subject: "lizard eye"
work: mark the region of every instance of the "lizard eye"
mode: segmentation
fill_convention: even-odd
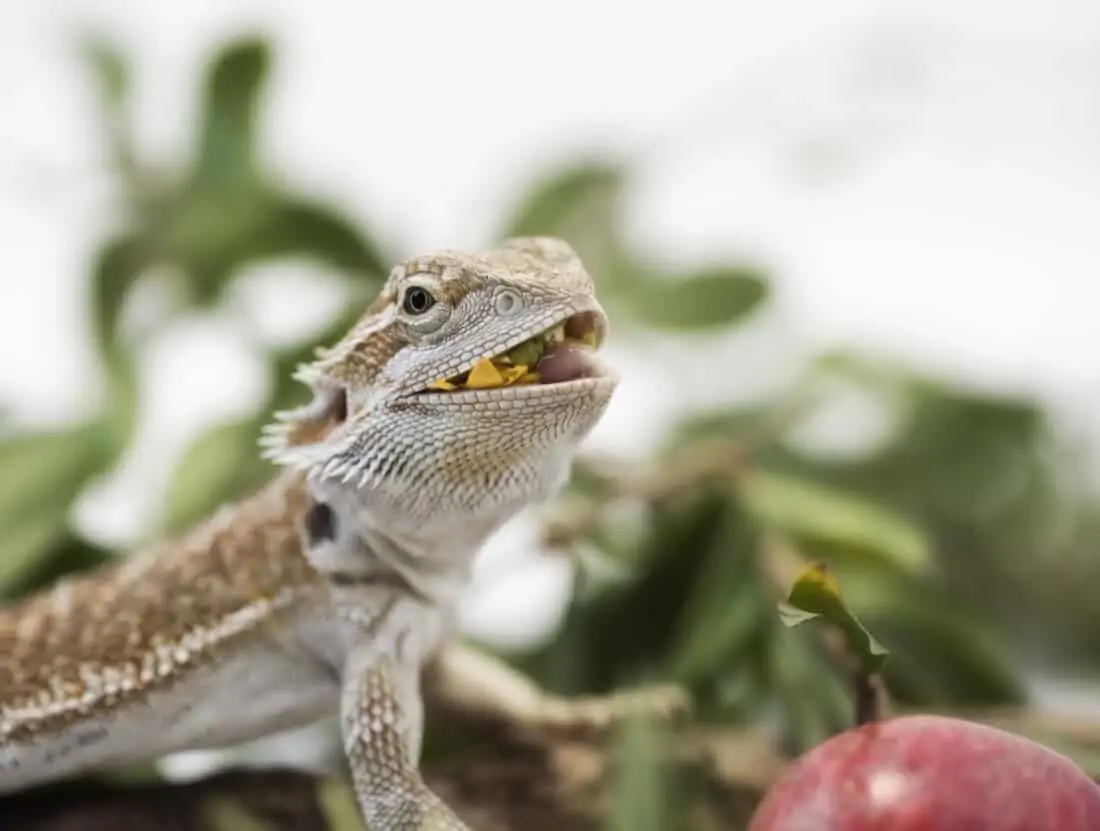
[[[402,307],[405,312],[411,315],[417,315],[422,314],[431,308],[436,302],[435,297],[425,288],[418,286],[413,286],[408,289],[404,296]]]

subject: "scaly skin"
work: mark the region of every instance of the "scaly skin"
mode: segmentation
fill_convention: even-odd
[[[429,682],[460,706],[498,712],[537,728],[606,722],[633,701],[570,703],[548,696],[505,666],[454,643],[456,608],[476,554],[488,536],[523,508],[550,496],[566,478],[574,450],[605,409],[616,382],[592,356],[582,378],[556,383],[434,393],[428,384],[466,372],[482,357],[496,355],[569,318],[603,338],[607,324],[582,265],[565,242],[527,237],[480,255],[446,251],[396,267],[379,297],[343,340],[298,373],[314,392],[314,403],[282,415],[265,439],[268,455],[287,469],[255,496],[226,508],[182,538],[161,544],[103,572],[71,579],[0,613],[0,793],[98,768],[152,759],[176,750],[226,746],[339,712],[349,769],[364,817],[371,831],[463,831],[468,827],[424,785],[417,768],[422,735],[421,670],[431,662]],[[652,706],[676,708],[675,692],[655,691]]]

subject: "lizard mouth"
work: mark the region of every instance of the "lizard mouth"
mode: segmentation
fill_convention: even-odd
[[[606,321],[597,311],[580,312],[497,354],[480,359],[469,369],[452,377],[434,380],[427,385],[426,393],[445,393],[466,390],[484,390],[518,386],[555,385],[607,376],[607,370],[596,355],[606,335]]]

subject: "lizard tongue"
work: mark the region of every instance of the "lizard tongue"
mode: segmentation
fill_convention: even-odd
[[[540,382],[546,384],[558,383],[602,375],[602,366],[593,348],[583,342],[566,340],[555,344],[545,351],[534,369],[540,375]]]

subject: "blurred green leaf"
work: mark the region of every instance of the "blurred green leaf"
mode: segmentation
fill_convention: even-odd
[[[844,634],[847,642],[849,653],[858,660],[867,674],[879,672],[889,652],[870,633],[848,608],[841,595],[839,583],[823,564],[813,564],[805,569],[796,580],[790,591],[786,604],[780,604],[781,618],[786,625],[793,626],[818,617]]]
[[[698,330],[732,326],[741,322],[756,311],[767,298],[769,285],[762,273],[751,269],[728,266],[711,268],[680,278],[635,275],[622,278],[624,289],[622,296],[641,323],[667,330]]]
[[[757,470],[747,472],[742,479],[742,489],[747,506],[768,526],[792,535],[808,548],[819,546],[867,555],[895,567],[913,571],[925,568],[930,561],[929,545],[919,529],[893,512],[866,499],[796,477],[774,472]]]
[[[76,535],[68,529],[51,526],[47,543],[38,545],[33,556],[24,560],[25,565],[6,579],[0,579],[0,599],[11,600],[48,587],[62,577],[92,570],[113,561],[117,553]],[[8,546],[17,547],[18,543],[13,540],[5,541],[4,549],[5,553],[9,550]]]
[[[240,267],[259,261],[288,257],[302,257],[329,265],[348,278],[362,282],[367,289],[378,289],[388,272],[384,255],[371,237],[335,211],[304,199],[256,188],[239,190],[228,196],[212,190],[195,189],[189,192],[172,217],[166,242],[170,255],[183,266],[189,278],[188,287],[192,302],[199,307],[209,306],[219,301]]]
[[[1034,525],[1040,510],[1048,510],[1057,472],[1053,468],[1055,445],[1048,417],[1037,402],[974,395],[932,384],[918,386],[908,432],[902,437],[904,458],[895,461],[921,467],[929,497],[936,498],[936,507],[947,516],[962,513],[972,522],[989,522],[1011,527],[1018,524]]]
[[[95,317],[95,333],[102,351],[106,352],[116,345],[118,322],[128,294],[137,279],[149,264],[143,244],[138,236],[129,234],[119,236],[102,246],[96,256],[93,267],[92,288]]]
[[[318,803],[328,827],[334,831],[341,831],[345,829],[353,829],[362,823],[362,817],[355,794],[348,782],[337,778],[327,778],[319,784]]]
[[[206,79],[202,108],[202,117],[195,169],[196,178],[220,190],[237,186],[252,180],[256,171],[256,114],[269,61],[269,51],[265,41],[257,38],[244,38],[230,45],[215,58]]]
[[[4,535],[0,539],[0,587],[10,584],[33,566],[40,555],[65,534],[70,506],[90,478],[110,465],[113,460],[101,423],[92,423],[68,429],[15,435],[0,441],[0,527],[4,528]]]
[[[216,425],[198,437],[175,466],[165,499],[162,524],[167,531],[180,531],[205,518],[221,505],[238,498],[262,484],[273,472],[270,464],[260,457],[257,442],[260,428],[255,418]]]
[[[795,633],[781,629],[769,641],[768,661],[765,697],[778,705],[781,717],[780,723],[783,749],[789,754],[797,755],[849,726],[851,721],[850,683],[842,680],[834,662],[830,662],[820,649],[805,638],[796,637]]]
[[[0,516],[18,516],[41,504],[68,504],[72,496],[79,492],[88,477],[99,471],[108,457],[105,451],[102,425],[94,422],[75,427],[15,435],[0,442]]]
[[[684,624],[682,640],[670,658],[669,677],[687,684],[699,683],[722,672],[723,664],[734,661],[745,644],[758,630],[762,622],[763,603],[759,585],[747,581],[732,587],[723,605],[711,609],[708,614],[698,614],[699,625]],[[715,586],[728,586],[720,583]]]
[[[245,807],[242,802],[231,797],[211,797],[206,799],[203,807],[202,814],[211,831],[278,831],[278,826],[268,822]]]
[[[901,700],[926,706],[1020,704],[1026,700],[1026,690],[1013,665],[1007,649],[985,633],[973,618],[947,607],[930,593],[888,591],[884,586],[876,605],[860,604],[861,617],[891,644],[891,659],[883,674],[896,697]],[[924,697],[918,693],[924,686]]]
[[[60,505],[46,505],[33,512],[17,518],[0,516],[6,527],[3,539],[0,543],[0,593],[11,595],[15,593],[15,586],[22,581],[23,575],[37,566],[46,551],[65,534],[67,513]]]
[[[694,586],[685,598],[684,607],[677,623],[677,636],[669,648],[667,660],[669,678],[678,682],[691,685],[719,676],[735,661],[737,654],[765,622],[767,613],[756,567],[757,533],[744,519],[744,514],[735,507],[722,515],[709,550],[701,553],[700,570]]]
[[[200,308],[210,306],[219,300],[235,271],[249,260],[251,247],[263,234],[271,204],[268,195],[257,187],[244,187],[229,191],[203,185],[188,188],[179,194],[168,216],[161,237],[164,258],[178,267],[186,279],[185,285],[190,303]]]
[[[122,108],[126,101],[129,88],[129,70],[125,59],[119,50],[110,42],[100,37],[91,37],[83,43],[83,54],[93,71],[104,105],[109,111],[116,112]]]
[[[618,214],[627,173],[620,165],[606,162],[590,162],[567,167],[553,172],[534,185],[516,208],[502,236],[548,235],[561,237],[569,242],[585,262],[591,273],[600,275],[601,287],[607,287],[614,271],[609,265],[621,255],[618,228]]]
[[[264,220],[245,242],[243,254],[252,259],[299,255],[313,257],[338,269],[360,275],[365,273],[375,278],[372,287],[380,288],[382,281],[389,271],[388,260],[373,239],[335,211],[322,205],[293,197],[280,195],[272,199]]]
[[[708,555],[727,553],[718,546],[718,539],[728,543],[722,530],[738,518],[726,518],[727,512],[738,510],[724,491],[701,489],[653,510],[652,532],[646,535],[640,550],[632,559],[636,567],[628,579],[605,585],[597,594],[575,596],[555,637],[524,658],[524,667],[551,688],[564,693],[608,691],[628,682],[654,679],[667,664],[668,649],[683,637],[680,620],[685,611],[685,598],[698,588]]]
[[[587,214],[589,219],[596,219],[600,225],[612,226],[614,218],[614,207],[619,199],[624,180],[622,169],[616,164],[592,163],[570,167],[554,172],[533,186],[516,209],[504,236],[525,236],[557,233],[560,229],[576,221],[579,214]]]
[[[914,519],[936,543],[933,552],[940,588],[952,604],[1013,631],[1012,650],[1031,651],[1045,664],[1068,644],[1081,641],[1079,619],[1058,637],[1038,635],[1071,608],[1096,608],[1083,594],[1071,600],[1064,585],[1083,585],[1089,578],[1067,574],[1066,553],[1094,550],[1095,537],[1072,541],[1081,513],[1077,505],[1097,502],[1088,476],[1075,469],[1086,457],[1073,453],[1040,402],[1021,396],[996,395],[919,376],[899,367],[868,359],[858,359],[833,360],[829,372],[853,378],[888,398],[899,419],[888,443],[871,456],[841,463],[804,459],[801,466],[811,475],[866,494]]]
[[[895,699],[911,705],[929,707],[956,705],[1017,704],[1025,700],[1026,691],[1004,638],[990,631],[988,623],[963,607],[958,607],[945,596],[938,581],[896,573],[890,574],[851,567],[842,574],[847,603],[867,626],[891,644],[891,656],[883,674]]]
[[[105,423],[114,453],[120,453],[130,439],[137,419],[138,397],[135,357],[119,336],[119,320],[129,292],[149,263],[143,243],[137,235],[126,234],[119,236],[105,244],[96,255],[92,276],[93,331],[107,381]]]
[[[671,817],[667,778],[662,759],[661,734],[656,726],[641,718],[628,720],[619,735],[616,749],[611,811],[604,825],[607,831],[664,831],[675,826]]]
[[[128,112],[127,107],[130,84],[129,68],[123,55],[113,44],[100,37],[90,37],[82,45],[83,57],[92,70],[97,86],[108,143],[115,164],[128,173],[133,173],[135,163],[127,120]]]

